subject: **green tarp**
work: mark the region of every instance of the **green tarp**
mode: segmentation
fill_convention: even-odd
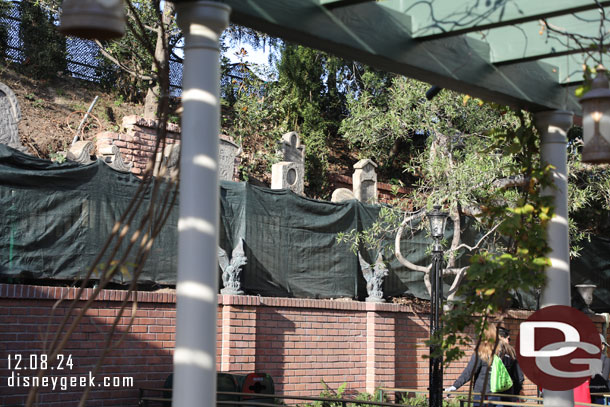
[[[87,166],[74,163],[57,164],[34,158],[0,144],[0,198],[3,212],[0,222],[0,277],[4,279],[27,279],[73,281],[82,278],[108,236],[113,225],[127,207],[141,181],[135,176],[115,171],[100,160]],[[347,243],[338,243],[336,234],[356,229],[361,231],[370,227],[378,217],[381,207],[353,201],[334,203],[304,198],[286,190],[273,190],[253,186],[246,183],[222,182],[220,188],[220,245],[230,257],[240,238],[244,240],[244,248],[248,261],[241,273],[242,288],[247,294],[312,298],[356,298],[362,300],[368,295],[357,257]],[[607,275],[610,271],[610,240],[593,238],[589,245],[585,243],[582,256],[572,261],[572,283],[593,283],[598,285],[593,308],[598,311],[610,310]],[[178,203],[176,204],[166,225],[154,245],[140,281],[162,285],[172,285],[176,283]],[[389,273],[384,282],[384,295],[389,296],[411,295],[428,299],[422,273],[409,270],[394,260],[389,263]],[[423,231],[411,236],[406,235],[401,244],[402,254],[415,264],[428,264],[431,241]],[[481,234],[473,226],[473,219],[465,218],[462,225],[464,241],[472,245]],[[535,307],[535,300],[530,296],[518,296],[518,306]],[[364,250],[363,257],[371,263],[376,257],[377,253]],[[129,275],[120,274],[118,283],[129,283]],[[450,239],[453,225],[449,222],[445,238]],[[459,265],[466,265],[468,260],[465,256],[459,260]],[[445,293],[452,279],[446,279]]]
[[[135,176],[115,171],[101,161],[86,165],[71,163],[58,164],[28,156],[0,144],[0,204],[4,212],[1,220],[2,234],[0,238],[0,276],[13,278],[71,280],[77,280],[83,277],[109,235],[114,224],[126,209],[141,181]],[[156,243],[146,267],[144,280],[170,284],[175,283],[177,257],[176,252],[177,239],[176,232],[178,209],[176,205],[166,227]],[[121,282],[127,282],[130,277],[120,274]],[[133,259],[128,259],[127,263],[133,263]],[[114,258],[119,259],[120,251]],[[133,224],[137,224],[141,214]],[[114,260],[104,258],[104,262]]]

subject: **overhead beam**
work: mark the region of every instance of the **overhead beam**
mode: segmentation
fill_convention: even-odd
[[[492,23],[477,25],[470,27],[428,35],[418,37],[414,35],[413,39],[420,41],[429,41],[441,39],[449,37],[457,36],[473,32],[477,32],[497,28],[513,25],[523,24],[524,23],[534,21],[587,11],[597,9],[600,7],[610,7],[610,0],[600,1],[599,4],[594,3],[577,7],[570,8],[531,15]]]
[[[333,1],[325,3],[323,5],[326,9],[331,10],[343,7],[351,6],[367,2],[376,1],[374,0],[335,0],[337,1]]]
[[[525,57],[493,62],[494,66],[502,66],[521,63],[534,61],[549,58],[559,57],[563,56],[570,55],[585,53],[585,50],[581,49],[569,49],[569,50],[554,52],[543,54],[538,54]],[[608,46],[608,44],[604,44],[603,47],[605,50]]]

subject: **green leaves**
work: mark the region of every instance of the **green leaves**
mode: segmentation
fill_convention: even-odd
[[[522,113],[518,113],[520,126],[513,129],[507,128],[490,132],[491,142],[490,150],[494,151],[502,146],[508,146],[511,160],[506,176],[521,176],[528,180],[523,187],[514,191],[513,200],[497,199],[502,195],[492,194],[482,201],[484,208],[481,223],[489,226],[500,223],[498,229],[507,245],[505,249],[492,248],[484,249],[476,255],[471,257],[471,264],[466,277],[458,289],[458,297],[463,300],[454,303],[454,309],[447,313],[443,318],[445,339],[443,343],[447,362],[454,360],[461,355],[455,348],[463,331],[469,326],[474,326],[477,335],[482,334],[487,316],[501,313],[510,305],[512,293],[516,290],[529,293],[545,284],[545,269],[551,263],[547,257],[549,249],[546,239],[546,226],[553,213],[550,197],[542,195],[542,188],[552,183],[550,168],[541,163],[539,158],[540,154],[536,131],[528,118]]]

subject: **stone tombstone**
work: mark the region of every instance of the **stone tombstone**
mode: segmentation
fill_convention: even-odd
[[[18,124],[21,119],[21,112],[18,101],[13,91],[8,86],[1,82],[0,83],[0,143],[8,145],[8,146],[23,152],[27,152],[27,148],[20,144],[18,130]]]
[[[305,147],[301,142],[298,133],[294,132],[290,132],[283,135],[280,145],[283,157],[283,161],[277,163],[272,166],[272,189],[284,189],[288,188],[298,194],[303,195],[304,191],[304,176],[305,170],[304,165]]]
[[[355,170],[353,174],[353,190],[354,194],[359,201],[367,203],[377,203],[377,175],[375,169],[377,166],[371,159],[362,159],[356,163],[353,167]]]
[[[333,191],[331,198],[331,202],[336,203],[338,203],[356,199],[355,195],[354,194],[350,189],[344,188],[338,188]]]
[[[219,154],[219,176],[220,180],[225,180],[232,181],[235,168],[235,159],[240,153],[240,149],[233,141],[231,137],[220,137]]]

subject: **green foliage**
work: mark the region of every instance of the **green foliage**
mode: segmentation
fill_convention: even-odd
[[[245,169],[259,174],[280,157],[274,157],[281,135],[290,131],[297,131],[306,147],[306,175],[308,196],[329,197],[330,191],[326,182],[331,147],[337,136],[339,124],[345,113],[345,104],[343,79],[347,62],[318,51],[299,46],[284,44],[280,47],[281,59],[277,65],[277,72],[262,72],[259,67],[243,62],[247,54],[243,49],[238,52],[239,63],[229,64],[228,59],[223,60],[222,94],[223,98],[223,130],[242,143],[245,154]],[[277,81],[266,81],[260,78],[277,76]]]
[[[325,53],[301,46],[284,44],[278,68],[279,78],[276,90],[278,97],[281,102],[283,128],[299,132],[306,147],[306,175],[311,195],[328,196],[331,192],[326,185],[330,145],[338,130],[338,126],[344,114],[344,98],[339,89],[340,76],[344,62],[338,58]]]
[[[404,397],[399,400],[399,404],[416,407],[429,407],[429,403],[428,398],[424,395],[419,394],[413,397],[408,397],[408,395]],[[460,398],[445,398],[442,402],[443,407],[456,407],[460,406]]]
[[[464,137],[481,135],[491,128],[503,127],[515,122],[514,115],[503,116],[492,106],[481,101],[445,89],[430,101],[426,101],[424,96],[430,85],[400,76],[381,75],[372,71],[365,71],[361,78],[362,87],[349,93],[347,99],[349,115],[341,124],[340,131],[352,146],[360,148],[362,153],[370,157],[375,157],[379,164],[385,167],[391,166],[401,150],[407,161],[411,158],[403,153],[416,154],[424,150],[425,139],[436,134],[443,134],[452,139],[455,144],[459,144]]]
[[[56,76],[58,72],[64,72],[67,66],[66,59],[66,40],[57,30],[56,23],[57,15],[49,11],[36,2],[23,1],[18,4],[21,15],[21,22],[19,32],[22,41],[25,60],[19,67],[26,74],[37,79],[48,79]]]
[[[118,94],[128,100],[135,101],[142,101],[148,88],[152,83],[152,66],[157,35],[155,31],[149,30],[142,31],[137,24],[133,15],[128,11],[130,26],[123,37],[112,41],[106,41],[102,43],[103,47],[98,57],[99,65],[96,74],[100,78],[100,82],[106,89],[116,90]],[[158,2],[154,0],[131,0],[134,7],[138,12],[138,17],[145,26],[158,28],[160,24],[159,15],[157,10]],[[148,42],[148,48],[142,41]]]
[[[458,289],[458,296],[469,300],[456,302],[452,311],[443,316],[443,332],[434,342],[441,344],[446,354],[446,361],[450,362],[464,355],[458,345],[470,344],[470,340],[462,334],[469,326],[473,326],[479,337],[487,325],[489,316],[499,313],[510,305],[511,290],[530,292],[545,285],[545,268],[551,264],[547,256],[549,249],[546,240],[546,227],[553,214],[552,197],[541,195],[542,188],[552,185],[551,168],[540,163],[539,138],[530,120],[524,114],[519,114],[520,124],[518,128],[495,131],[490,134],[492,142],[489,151],[493,151],[498,148],[504,148],[513,153],[514,159],[508,169],[511,174],[524,174],[529,181],[528,186],[520,191],[520,195],[515,203],[509,203],[491,195],[482,202],[483,211],[482,222],[488,229],[499,223],[498,231],[509,242],[504,250],[482,250],[471,258],[467,276]]]
[[[8,40],[8,31],[10,26],[9,21],[5,20],[0,22],[0,60],[4,59],[6,56]],[[12,2],[8,0],[0,0],[0,16],[4,16],[8,14],[12,6]]]
[[[401,220],[404,214],[399,208],[384,206],[380,208],[378,220],[369,228],[359,233],[356,229],[346,232],[341,232],[337,234],[337,241],[340,243],[348,243],[353,253],[356,254],[364,246],[373,253],[381,253],[386,260],[393,256],[393,240]]]
[[[352,399],[356,401],[379,401],[381,396],[379,389],[373,395],[365,392],[358,393],[354,397],[345,395],[347,388],[347,383],[345,382],[340,385],[336,390],[332,389],[322,378],[321,382],[323,389],[319,396],[320,398],[333,399]],[[306,404],[302,404],[303,407],[344,407],[343,402],[314,401],[314,402]],[[354,402],[352,403],[346,403],[347,406],[352,407],[366,407],[370,405]],[[387,398],[384,394],[383,402],[387,402]]]
[[[54,153],[50,153],[49,156],[50,160],[57,163],[64,163],[66,160],[66,156],[65,152],[52,152]]]
[[[610,171],[607,165],[592,165],[583,163],[581,158],[582,138],[582,129],[578,127],[573,127],[568,134],[569,145],[568,152],[569,179],[568,188],[568,193],[570,237],[570,253],[571,257],[577,257],[581,248],[581,243],[590,240],[590,235],[606,236],[610,231],[609,215],[610,211]]]

